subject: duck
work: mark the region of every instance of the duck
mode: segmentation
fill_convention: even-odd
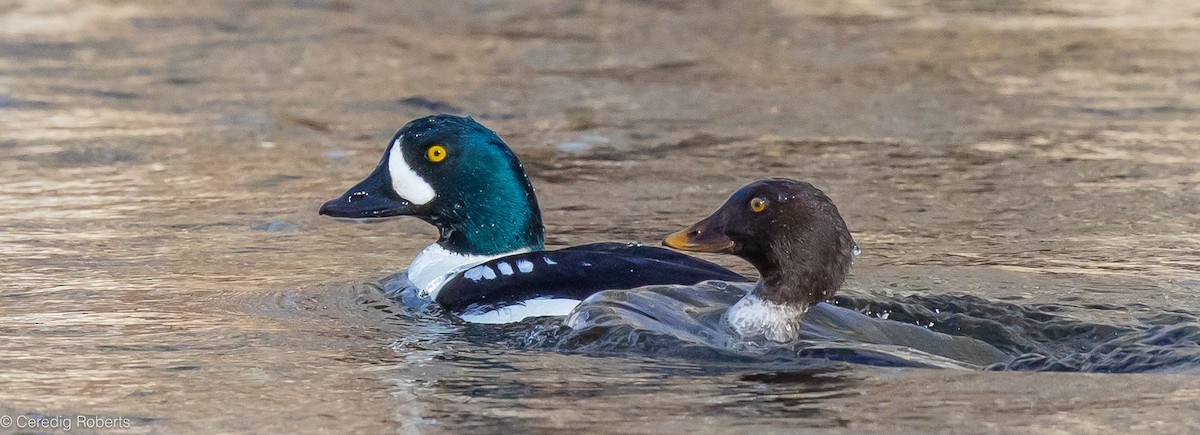
[[[774,342],[795,341],[801,335],[801,320],[810,307],[833,298],[845,281],[858,248],[838,209],[825,193],[809,183],[785,178],[774,178],[752,182],[733,193],[728,200],[708,217],[664,238],[663,245],[683,251],[730,254],[749,262],[759,273],[760,278],[755,286],[723,314],[723,321],[743,338],[761,337]]]
[[[880,318],[840,305],[832,299],[842,288],[859,248],[835,204],[825,193],[810,183],[784,178],[757,180],[737,190],[710,216],[665,237],[662,244],[681,251],[732,254],[750,263],[760,274],[756,282],[705,281],[694,285],[654,285],[624,291],[596,293],[576,307],[562,322],[567,329],[554,341],[596,352],[633,343],[636,350],[686,356],[703,355],[695,345],[722,352],[731,351],[744,355],[770,354],[783,348],[797,356],[885,366],[978,369],[1011,361],[1013,357],[986,342],[971,337],[943,334],[919,325]]]
[[[436,302],[446,311],[470,323],[513,323],[532,317],[566,315],[584,299],[603,290],[621,290],[656,284],[691,285],[705,280],[748,281],[746,277],[714,263],[667,249],[635,243],[602,242],[551,250],[545,249],[542,217],[533,187],[518,157],[497,134],[469,117],[440,114],[412,120],[395,133],[377,166],[366,178],[319,208],[320,215],[353,220],[376,220],[405,216],[418,218],[436,227],[439,238],[418,253],[403,273],[421,300]]]

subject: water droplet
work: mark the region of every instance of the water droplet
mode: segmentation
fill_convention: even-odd
[[[853,256],[857,256],[860,255],[861,251],[858,245],[856,244],[855,244],[852,250],[852,254]]]

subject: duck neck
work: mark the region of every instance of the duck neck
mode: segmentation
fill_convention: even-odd
[[[850,252],[853,243],[848,236],[843,239],[825,242],[817,252],[812,252],[799,244],[789,243],[777,243],[767,251],[771,253],[758,258],[748,258],[758,271],[762,279],[753,292],[759,297],[776,304],[807,307],[832,298],[841,286],[849,269],[851,257]]]
[[[781,305],[809,306],[820,302],[823,298],[825,291],[816,287],[817,283],[807,277],[803,270],[790,270],[786,273],[782,272],[779,267],[759,268],[761,280],[752,292],[758,297],[766,301]]]
[[[536,251],[543,249],[544,237],[539,205],[532,187],[519,163],[512,157],[514,167],[508,168],[510,176],[504,176],[502,171],[485,176],[467,177],[462,181],[452,207],[445,211],[445,218],[433,222],[440,230],[439,246],[457,253],[473,255],[495,255],[523,250]]]
[[[520,203],[477,203],[473,205],[479,208],[455,222],[437,225],[441,233],[437,244],[449,251],[470,255],[489,256],[522,250],[529,251],[542,250],[544,245],[543,228],[536,202],[525,204],[531,208],[522,208]]]

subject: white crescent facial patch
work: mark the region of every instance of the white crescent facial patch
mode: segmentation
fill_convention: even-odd
[[[416,173],[406,161],[401,148],[400,139],[392,145],[388,164],[393,188],[400,197],[414,204],[423,205],[435,198],[436,194],[432,186]]]

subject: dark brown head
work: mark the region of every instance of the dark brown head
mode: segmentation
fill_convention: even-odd
[[[754,182],[738,190],[717,210],[707,218],[666,238],[663,244],[684,251],[728,253],[745,259],[758,270],[763,280],[759,296],[778,304],[814,304],[832,297],[840,288],[849,270],[855,244],[835,205],[823,192],[808,183],[787,179],[768,179]]]

